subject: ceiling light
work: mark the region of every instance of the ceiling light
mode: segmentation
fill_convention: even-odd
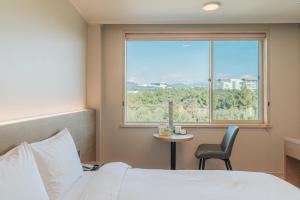
[[[220,6],[221,4],[218,2],[209,2],[205,4],[204,4],[202,8],[203,10],[208,11],[212,11],[217,10]]]

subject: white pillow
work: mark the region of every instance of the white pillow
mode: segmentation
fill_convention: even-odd
[[[11,150],[2,156],[0,158],[0,199],[7,200],[18,200],[22,199],[27,200],[48,200],[49,198],[43,183],[37,167],[32,153],[30,148],[27,143],[22,143],[22,144]]]
[[[83,171],[77,151],[72,137],[67,129],[65,129],[52,137],[43,141],[31,144],[32,150],[39,170],[50,199],[53,200],[61,199],[63,195],[67,192],[76,181],[83,173]]]

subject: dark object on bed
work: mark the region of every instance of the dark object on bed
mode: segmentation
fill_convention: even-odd
[[[96,171],[103,165],[101,164],[92,164],[94,165],[87,164],[83,164],[82,167],[83,167],[83,171]]]
[[[221,144],[203,144],[199,145],[195,153],[196,158],[200,159],[199,160],[199,169],[205,170],[205,161],[208,159],[212,158],[224,160],[227,170],[232,170],[232,167],[230,162],[230,158],[234,142],[237,134],[239,130],[239,127],[234,125],[230,125],[227,130],[224,136],[223,140]]]

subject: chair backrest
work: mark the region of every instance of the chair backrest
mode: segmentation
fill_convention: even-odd
[[[229,158],[231,154],[233,146],[236,136],[239,131],[239,127],[235,125],[230,125],[227,130],[222,141],[221,146],[222,150],[226,153],[226,157],[228,157]]]

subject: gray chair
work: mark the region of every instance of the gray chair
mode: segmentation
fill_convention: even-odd
[[[227,170],[232,170],[232,167],[230,162],[230,158],[233,146],[236,136],[239,131],[239,127],[234,125],[230,125],[227,130],[225,134],[221,144],[203,144],[199,145],[195,153],[195,157],[200,160],[199,161],[199,169],[205,170],[205,162],[206,160],[212,158],[224,160]]]

